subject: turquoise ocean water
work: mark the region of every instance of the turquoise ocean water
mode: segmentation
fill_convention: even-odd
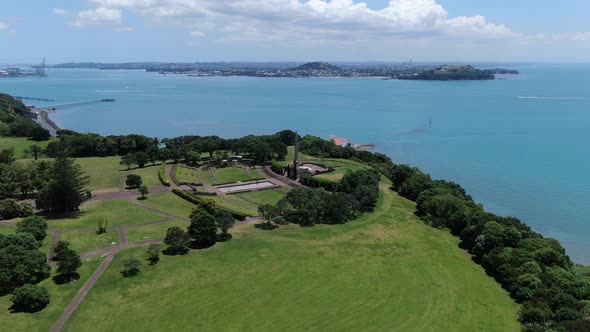
[[[478,82],[431,82],[370,79],[282,79],[231,77],[191,77],[132,71],[51,70],[46,78],[0,79],[0,91],[17,95],[50,98],[63,102],[102,98],[116,98],[117,102],[82,106],[58,111],[52,117],[60,126],[78,131],[105,134],[139,133],[162,138],[188,134],[214,134],[225,137],[236,137],[248,134],[264,134],[287,128],[323,137],[337,135],[359,143],[375,143],[378,151],[388,154],[398,163],[409,163],[420,167],[434,176],[459,182],[491,212],[518,217],[546,236],[558,238],[576,262],[590,264],[590,175],[590,65],[528,65],[517,67],[523,74],[501,80]]]

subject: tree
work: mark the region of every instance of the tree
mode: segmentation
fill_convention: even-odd
[[[11,302],[13,303],[12,309],[15,311],[26,312],[37,312],[45,308],[49,304],[50,300],[49,293],[44,287],[28,284],[21,287],[17,288],[11,298]]]
[[[9,245],[0,249],[0,294],[6,294],[11,292],[15,289],[26,284],[35,284],[45,279],[49,276],[50,269],[47,263],[47,256],[43,253],[37,250],[29,250],[24,247],[16,245]],[[28,235],[31,241],[38,246],[38,242],[29,234],[23,233]]]
[[[121,157],[120,164],[123,165],[127,166],[128,171],[129,170],[133,164],[134,165],[136,162],[136,160],[134,155],[130,153],[127,153]]]
[[[147,154],[145,152],[139,151],[140,152],[136,152],[134,156],[135,162],[136,163],[137,163],[140,168],[144,168],[145,165],[148,161],[149,163],[149,158]]]
[[[86,186],[89,182],[89,178],[84,172],[79,165],[75,164],[74,159],[62,157],[58,157],[54,162],[51,168],[49,176],[49,180],[41,190],[38,195],[37,200],[37,205],[45,210],[55,212],[65,212],[76,211],[87,196],[87,191]]]
[[[266,229],[270,230],[271,229],[275,228],[277,227],[273,227],[273,222],[279,215],[278,210],[276,207],[269,204],[265,204],[258,207],[258,211],[260,215],[266,222],[265,230]]]
[[[147,187],[147,186],[143,185],[139,187],[139,193],[141,194],[141,198],[143,199],[147,198],[145,197],[148,193],[149,195],[149,191]]]
[[[9,165],[13,163],[15,159],[14,156],[14,148],[10,148],[8,149],[4,149],[0,151],[0,164],[5,164]]]
[[[137,275],[141,272],[139,268],[142,264],[140,261],[134,258],[131,258],[124,261],[125,270],[121,271],[122,275],[125,277],[132,277]]]
[[[76,280],[81,276],[76,272],[78,268],[82,266],[82,262],[80,257],[78,253],[71,249],[67,248],[59,251],[57,255],[58,265],[57,271],[60,275],[54,277],[54,281],[59,284]]]
[[[163,242],[169,246],[167,250],[168,254],[178,254],[182,255],[187,253],[189,249],[190,241],[190,237],[182,228],[178,227],[172,227],[168,228],[166,236]]]
[[[36,216],[30,216],[17,223],[17,233],[23,233],[21,232],[29,233],[33,235],[37,241],[42,241],[46,237],[47,223],[42,217]]]
[[[4,220],[9,219],[13,219],[13,218],[30,216],[33,212],[31,204],[27,202],[18,203],[18,201],[14,199],[9,198],[9,199],[0,200],[0,219]]]
[[[216,218],[203,209],[199,209],[193,211],[190,216],[191,222],[189,227],[188,232],[194,241],[195,246],[198,248],[204,248],[213,245],[216,241],[217,227],[216,222]]]
[[[42,152],[42,148],[38,145],[34,144],[29,147],[29,151],[33,154],[35,162],[37,159],[38,161],[38,157],[41,152]]]
[[[52,257],[52,259],[57,261],[59,253],[63,250],[71,248],[70,247],[70,242],[59,240],[54,249],[54,257]]]
[[[45,141],[50,139],[51,135],[48,130],[45,129],[40,126],[37,126],[32,128],[30,133],[32,141]]]
[[[185,159],[188,164],[193,165],[197,165],[201,160],[201,155],[199,152],[193,151],[189,151],[188,153],[187,151],[186,157]]]
[[[232,238],[231,234],[228,233],[228,230],[235,224],[235,220],[232,214],[226,211],[221,210],[216,212],[215,216],[216,222],[217,227],[221,230],[221,234],[218,235],[217,238],[218,241],[226,241]]]
[[[19,233],[4,235],[0,235],[0,249],[5,248],[12,245],[23,248],[26,250],[36,250],[41,247],[41,243],[35,239],[33,235],[29,233],[21,232],[23,233]]]
[[[97,221],[97,231],[96,233],[100,235],[101,234],[107,233],[107,229],[109,224],[109,222],[106,218],[102,217],[99,217]]]
[[[141,176],[134,174],[128,174],[125,182],[127,187],[130,188],[139,188],[142,184],[142,180]]]
[[[159,257],[161,250],[161,246],[158,244],[150,244],[150,246],[148,248],[148,260],[150,261],[151,265],[154,265],[159,261],[160,257]]]

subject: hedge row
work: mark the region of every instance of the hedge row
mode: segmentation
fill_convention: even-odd
[[[199,197],[186,192],[181,190],[177,188],[175,188],[171,191],[178,196],[196,205],[204,205],[204,198]],[[231,213],[235,219],[240,221],[244,221],[249,215],[227,208],[217,206],[218,209]]]
[[[271,161],[271,165],[276,168],[281,169],[285,169],[289,167],[289,163],[286,161],[278,161],[274,159]]]
[[[167,177],[165,173],[166,167],[166,162],[164,162],[160,165],[159,170],[159,178],[161,182],[164,186],[171,186],[170,180]]]

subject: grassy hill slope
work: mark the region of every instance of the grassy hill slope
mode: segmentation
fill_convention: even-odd
[[[64,327],[67,332],[91,329],[99,331],[116,330],[138,331],[145,330],[190,330],[291,331],[314,330],[353,331],[363,330],[388,331],[519,331],[516,305],[500,287],[457,246],[457,239],[446,232],[424,225],[412,214],[415,205],[391,192],[383,185],[379,206],[375,212],[345,225],[307,228],[291,225],[269,232],[257,230],[251,225],[243,225],[233,231],[234,239],[205,250],[191,252],[185,256],[163,256],[161,262],[154,266],[143,265],[141,275],[134,278],[122,278],[123,261],[130,257],[146,259],[145,247],[121,251]]]

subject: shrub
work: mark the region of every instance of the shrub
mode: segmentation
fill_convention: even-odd
[[[131,258],[124,261],[124,263],[125,269],[120,273],[125,277],[132,277],[137,275],[141,272],[139,268],[141,266],[141,262],[135,258]]]
[[[159,178],[161,182],[164,186],[171,186],[171,184],[169,180],[166,175],[166,162],[164,162],[160,165],[158,175],[159,173]]]
[[[49,304],[50,300],[48,291],[45,288],[34,285],[27,284],[15,290],[11,300],[13,304],[12,308],[16,311],[31,312],[35,312],[39,311],[43,309]]]
[[[190,194],[181,190],[177,188],[175,188],[171,191],[178,196],[190,202],[199,206],[206,207],[206,201],[202,198],[195,195]],[[240,212],[230,209],[223,207],[218,207],[219,210],[227,211],[227,212],[231,213],[236,220],[243,221],[249,216]]]
[[[37,216],[32,216],[26,218],[20,222],[17,223],[17,232],[19,233],[23,232],[32,234],[37,241],[42,241],[46,236],[47,224],[45,220],[41,217]]]
[[[127,187],[130,188],[139,188],[142,184],[142,180],[141,176],[134,174],[128,174],[125,182]]]
[[[27,202],[23,202],[19,204],[17,200],[9,198],[10,199],[5,199],[0,201],[0,219],[10,219],[29,216],[33,214],[33,210],[31,204]]]

